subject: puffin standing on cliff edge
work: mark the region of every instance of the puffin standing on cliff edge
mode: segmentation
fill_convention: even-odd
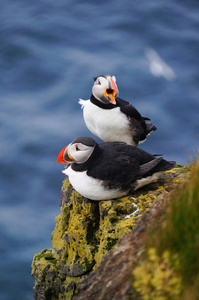
[[[86,125],[90,131],[101,139],[106,142],[111,141],[122,141],[130,145],[136,146],[145,140],[146,136],[157,129],[152,123],[145,123],[151,119],[142,116],[130,103],[118,97],[119,91],[116,82],[115,76],[107,75],[102,75],[94,78],[94,84],[92,88],[92,94],[90,100],[84,100],[80,99],[79,102],[83,109],[83,114]]]
[[[174,167],[175,162],[165,160],[161,157],[156,157],[134,146],[127,145],[126,143],[120,142],[107,142],[98,144],[94,139],[87,137],[79,137],[74,140],[60,152],[57,159],[58,163],[67,163],[71,165],[62,172],[69,177],[69,180],[72,186],[83,196],[92,200],[105,200],[112,199],[124,196],[137,189],[152,182],[156,182],[163,171],[168,170]]]

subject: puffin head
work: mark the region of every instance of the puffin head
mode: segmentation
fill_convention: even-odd
[[[116,82],[116,78],[115,76],[107,75],[101,75],[99,76],[94,78],[94,84],[92,88],[92,92],[93,96],[101,102],[105,104],[110,104],[110,103],[115,105],[116,103],[116,99],[119,93],[118,86],[117,88]]]
[[[69,145],[61,150],[58,156],[57,161],[59,163],[70,163],[82,164],[86,162],[89,159],[93,152],[97,144],[95,140],[89,137],[79,137],[75,139],[74,139]]]

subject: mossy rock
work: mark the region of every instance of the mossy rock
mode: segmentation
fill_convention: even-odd
[[[71,299],[77,284],[93,270],[97,268],[105,255],[112,250],[120,237],[130,232],[143,214],[157,200],[164,198],[182,182],[186,181],[189,173],[187,167],[177,166],[173,170],[165,172],[160,178],[158,183],[151,184],[135,192],[131,195],[114,200],[102,201],[94,201],[84,198],[73,189],[67,178],[63,182],[61,194],[61,211],[60,215],[56,217],[56,224],[52,236],[52,241],[53,249],[44,250],[34,256],[32,267],[32,275],[35,279],[34,295],[36,299]]]

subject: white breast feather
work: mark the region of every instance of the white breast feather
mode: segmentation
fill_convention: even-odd
[[[90,103],[90,100],[87,100],[79,99],[78,103],[81,105],[81,109],[85,109],[84,108],[89,101]]]
[[[69,180],[74,189],[78,192],[83,196],[89,199],[98,201],[101,200],[105,200],[117,198],[125,195],[125,193],[120,191],[119,189],[105,189],[102,184],[102,181],[91,177],[86,174],[87,171],[81,172],[77,172],[73,170],[72,170],[71,166],[66,169],[62,171],[63,173],[69,177]]]
[[[84,100],[80,99],[79,102],[83,109],[83,114],[85,123],[88,128],[92,133],[100,138],[104,141],[123,141],[129,144],[132,144],[132,134],[129,125],[128,119],[125,114],[121,113],[119,106],[110,110],[108,109],[103,109],[95,105],[89,100]]]

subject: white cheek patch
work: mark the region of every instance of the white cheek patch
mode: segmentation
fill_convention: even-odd
[[[91,155],[94,149],[93,147],[90,147],[80,143],[76,143],[78,144],[72,144],[70,147],[70,154],[73,158],[77,164],[81,164],[87,161]]]

